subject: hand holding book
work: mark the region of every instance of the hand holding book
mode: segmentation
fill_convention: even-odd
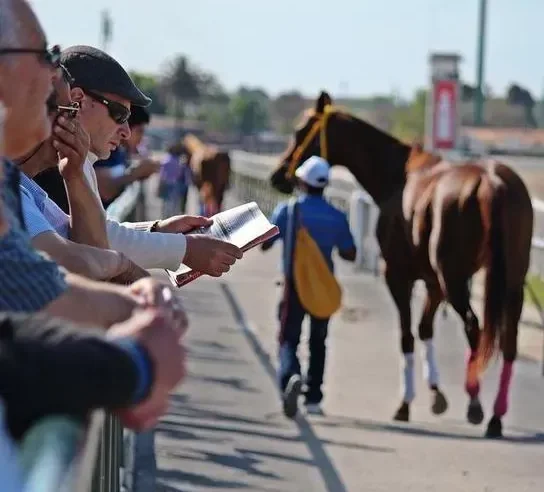
[[[276,236],[280,232],[276,225],[271,224],[254,201],[219,213],[212,217],[213,222],[209,227],[200,228],[187,236],[187,250],[189,255],[195,251],[199,252],[199,256],[205,259],[207,265],[210,261],[210,255],[216,255],[212,258],[218,269],[216,277],[229,270],[232,264],[241,257],[241,251],[246,251]],[[166,270],[174,286],[180,287],[199,277],[203,274],[191,258],[187,259],[187,254],[184,262],[192,264],[193,268],[183,265],[175,272]],[[202,248],[208,248],[208,255],[202,255]]]

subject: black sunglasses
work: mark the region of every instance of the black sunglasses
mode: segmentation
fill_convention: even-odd
[[[54,68],[59,68],[60,64],[61,54],[61,50],[59,45],[56,45],[49,49],[45,48],[41,49],[31,48],[0,48],[0,55],[21,54],[37,54],[42,62]]]
[[[84,92],[94,100],[102,104],[107,108],[109,115],[117,124],[121,125],[126,123],[131,115],[131,111],[126,107],[120,103],[115,101],[110,100],[101,95],[83,88]]]

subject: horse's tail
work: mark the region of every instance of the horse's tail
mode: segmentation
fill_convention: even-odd
[[[494,186],[489,180],[485,180],[490,189],[485,201],[487,206],[482,206],[482,217],[487,225],[487,254],[488,259],[485,278],[484,315],[483,330],[481,334],[477,358],[478,373],[484,371],[490,360],[499,349],[498,342],[505,328],[508,281],[508,262],[514,260],[507,257],[508,246],[507,248],[506,220],[506,189],[503,182]]]

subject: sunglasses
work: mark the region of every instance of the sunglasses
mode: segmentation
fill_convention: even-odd
[[[0,48],[0,56],[4,55],[17,54],[34,54],[38,55],[40,61],[45,64],[50,66],[55,69],[60,67],[61,50],[59,45],[56,45],[49,49],[45,48],[41,49],[23,48]]]
[[[87,89],[83,89],[86,94],[94,100],[102,104],[107,108],[109,115],[114,121],[116,124],[120,125],[125,124],[128,120],[131,114],[130,109],[129,109],[120,103],[110,100],[106,98],[101,95]]]

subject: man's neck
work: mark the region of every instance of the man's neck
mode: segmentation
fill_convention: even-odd
[[[20,158],[14,160],[14,162],[25,174],[31,178],[33,178],[41,172],[45,170],[57,166],[57,155],[52,152],[50,153],[45,141],[43,142],[26,155]]]

